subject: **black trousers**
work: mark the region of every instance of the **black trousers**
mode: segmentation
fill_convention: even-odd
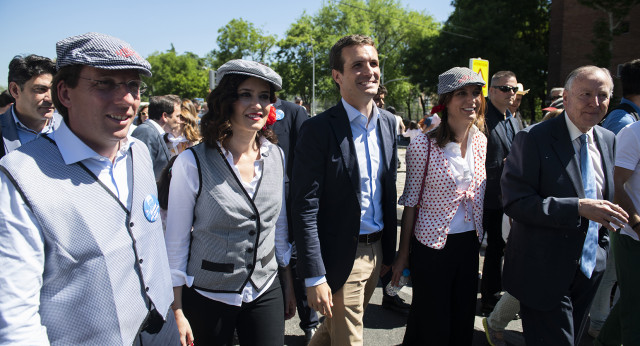
[[[194,345],[233,345],[234,330],[237,330],[240,345],[265,345],[282,346],[284,342],[284,306],[282,292],[279,280],[277,277],[270,288],[258,298],[252,302],[243,304],[239,307],[226,304],[212,300],[203,296],[191,288],[183,287],[183,311],[191,326],[194,336]]]
[[[308,303],[305,283],[304,279],[299,277],[296,270],[297,260],[296,258],[292,257],[289,263],[292,271],[294,292],[296,298],[297,310],[300,321],[299,326],[304,332],[318,326],[319,323],[318,316],[315,310],[310,307]]]
[[[169,309],[163,322],[160,316],[160,326],[155,326],[160,328],[158,331],[149,332],[147,329],[140,331],[133,343],[133,346],[163,346],[161,345],[174,346],[180,344],[180,337],[173,311]]]
[[[412,237],[410,261],[413,295],[403,345],[435,345],[439,346],[454,345],[467,346],[472,344],[473,337],[478,278],[477,271],[479,263],[479,244],[475,230],[463,233],[449,235],[444,248],[440,250],[432,249],[418,242],[416,238]]]
[[[481,289],[481,295],[483,303],[495,304],[498,300],[494,295],[498,293],[502,290],[501,270],[502,272],[502,259],[504,255],[505,243],[502,237],[502,231],[503,209],[485,209],[483,215],[483,226],[487,239],[487,244],[482,272]]]

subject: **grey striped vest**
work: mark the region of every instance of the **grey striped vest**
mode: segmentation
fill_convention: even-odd
[[[81,163],[66,165],[56,145],[48,137],[42,137],[24,145],[3,159],[1,168],[12,181],[41,226],[45,245],[45,263],[40,301],[40,315],[52,345],[131,345],[148,315],[152,304],[164,317],[173,301],[172,284],[160,218],[153,222],[147,220],[143,211],[143,200],[149,195],[157,195],[156,186],[149,154],[146,148],[140,141],[134,140],[129,151],[133,164],[132,206],[130,211]]]
[[[192,148],[199,166],[201,181],[200,187],[201,191],[195,206],[190,256],[187,268],[187,274],[194,277],[194,287],[201,290],[212,292],[240,293],[248,281],[260,291],[277,272],[277,263],[275,257],[275,225],[281,209],[283,192],[283,160],[280,152],[274,144],[267,153],[263,154],[263,172],[252,200],[250,199],[228,162],[217,148],[208,147],[203,143]]]

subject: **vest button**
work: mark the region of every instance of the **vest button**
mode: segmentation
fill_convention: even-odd
[[[132,227],[134,226],[134,222],[130,222],[129,226]]]
[[[254,265],[252,264],[248,264],[247,266],[247,270],[248,269],[250,270],[254,268]]]
[[[142,264],[143,263],[143,259],[139,259],[139,263]]]
[[[256,232],[255,230],[251,230],[250,232],[249,230],[249,235],[252,236],[253,236],[257,233]]]
[[[147,293],[149,291],[149,287],[146,287],[145,290]]]
[[[249,249],[248,247],[246,251],[249,253],[252,253],[254,249],[250,247]]]
[[[257,219],[255,215],[251,215],[249,218],[250,221],[255,221]]]

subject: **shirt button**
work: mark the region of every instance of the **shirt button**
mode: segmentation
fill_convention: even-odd
[[[255,215],[251,215],[249,218],[250,221],[255,221],[257,219]]]

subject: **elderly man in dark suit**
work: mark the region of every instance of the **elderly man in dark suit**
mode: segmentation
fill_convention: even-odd
[[[167,164],[171,156],[164,138],[165,133],[173,133],[176,137],[181,133],[183,121],[181,117],[181,99],[175,95],[168,95],[164,96],[151,97],[149,107],[149,118],[132,132],[132,136],[147,144],[153,165],[154,174],[157,181],[159,179],[162,171]]]
[[[614,193],[612,176],[615,139],[613,133],[596,125],[606,114],[614,84],[608,70],[592,66],[583,66],[571,72],[567,79],[563,96],[566,111],[562,115],[520,132],[516,136],[506,162],[501,182],[505,212],[514,220],[506,250],[503,279],[506,290],[520,300],[526,345],[578,345],[583,331],[588,311],[606,263],[608,244],[607,229],[612,230],[622,227],[628,216],[624,210],[611,202]]]
[[[502,289],[501,272],[502,259],[504,252],[505,243],[502,237],[502,221],[503,217],[502,200],[502,194],[500,188],[500,178],[502,174],[505,159],[509,153],[515,133],[521,129],[519,124],[508,109],[515,101],[518,88],[515,74],[510,71],[498,71],[492,76],[489,91],[489,97],[485,119],[488,139],[486,161],[487,182],[484,202],[483,219],[483,228],[487,237],[487,245],[482,272],[481,290],[482,312],[487,314],[492,311],[498,299],[498,295]]]
[[[372,99],[378,91],[380,72],[377,51],[371,38],[360,35],[350,35],[340,39],[331,49],[330,58],[333,79],[339,88],[342,99],[337,105],[317,116],[309,119],[302,125],[296,151],[292,181],[292,224],[298,252],[298,273],[306,282],[309,304],[327,317],[311,341],[310,345],[363,345],[363,331],[362,316],[380,276],[388,271],[394,258],[397,234],[396,197],[396,167],[395,118],[387,112],[376,107]]]

